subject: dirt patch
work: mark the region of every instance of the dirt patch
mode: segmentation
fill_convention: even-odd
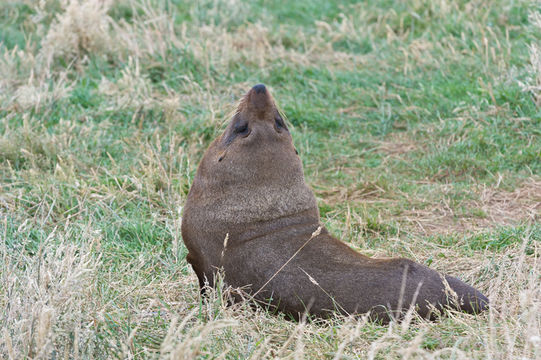
[[[400,219],[407,227],[412,226],[411,230],[428,235],[475,231],[501,226],[539,221],[541,217],[541,179],[528,179],[513,191],[507,191],[494,187],[479,186],[475,191],[478,195],[478,200],[466,200],[458,205],[472,211],[468,214],[457,214],[456,206],[451,206],[444,198],[433,207],[416,210],[409,210],[401,214]]]
[[[480,201],[475,204],[487,214],[487,219],[494,223],[500,223],[507,224],[508,222],[529,220],[534,221],[539,220],[541,213],[541,179],[530,179],[512,192],[500,191],[498,189],[484,188],[481,193]]]
[[[418,144],[411,139],[404,136],[392,136],[389,140],[379,141],[375,142],[376,146],[375,151],[381,153],[385,154],[392,157],[396,157],[418,149]]]

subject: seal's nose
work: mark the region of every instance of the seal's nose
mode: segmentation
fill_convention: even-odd
[[[266,88],[264,84],[257,84],[251,89],[254,91],[258,94],[267,92],[266,91]]]
[[[269,92],[266,88],[264,84],[257,84],[250,90],[248,95],[249,97],[249,103],[250,107],[258,113],[263,114],[267,112],[272,110],[273,106],[273,102]]]

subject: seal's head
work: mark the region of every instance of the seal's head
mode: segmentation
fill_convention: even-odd
[[[277,108],[269,91],[262,83],[252,87],[239,103],[237,110],[224,132],[211,146],[205,160],[205,167],[212,167],[212,176],[228,183],[235,183],[245,181],[256,182],[260,184],[276,184],[279,178],[284,185],[289,178],[303,177],[302,170],[302,165],[292,141],[292,137],[284,120]]]
[[[240,102],[236,112],[222,135],[212,143],[202,159],[191,191],[199,203],[208,202],[210,211],[216,214],[215,218],[221,218],[236,222],[258,221],[286,215],[309,208],[317,209],[314,195],[305,183],[301,160],[294,146],[290,132],[269,91],[262,83],[250,89]]]

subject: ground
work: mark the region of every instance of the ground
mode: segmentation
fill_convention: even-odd
[[[203,0],[199,1],[117,0],[14,0],[0,3],[0,304],[0,354],[7,358],[308,358],[541,359],[541,13],[538,3],[518,0],[475,1],[381,0],[362,3],[300,0],[286,4],[280,1]],[[353,248],[372,257],[403,256],[462,279],[483,291],[491,299],[491,310],[476,317],[454,312],[434,323],[418,319],[382,326],[357,318],[307,319],[299,323],[244,305],[226,307],[224,288],[202,301],[180,234],[183,205],[200,158],[212,139],[222,131],[237,100],[254,84],[266,83],[284,113],[303,162],[306,178],[316,194],[324,225]]]

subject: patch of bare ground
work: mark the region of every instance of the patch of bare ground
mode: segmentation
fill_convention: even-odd
[[[495,223],[505,224],[512,222],[527,220],[538,221],[541,214],[541,179],[535,179],[531,178],[526,181],[518,188],[511,192],[501,191],[494,189],[483,187],[481,194],[481,199],[477,203],[477,207],[482,209],[487,215],[487,219]]]
[[[417,150],[420,146],[415,141],[400,133],[394,133],[389,139],[381,141],[374,141],[375,146],[376,144],[375,151],[387,155],[393,158],[399,157],[404,154]]]
[[[539,220],[541,213],[541,179],[531,178],[522,183],[514,191],[508,191],[501,189],[497,186],[489,187],[485,185],[478,185],[473,191],[477,196],[477,200],[464,200],[458,205],[451,206],[449,199],[444,196],[433,205],[422,209],[412,209],[404,211],[400,216],[398,220],[409,230],[427,235],[457,233],[475,231],[501,226],[533,222]],[[457,211],[458,207],[470,209],[468,213],[464,214]]]
[[[351,186],[343,187],[324,187],[318,186],[316,193],[319,198],[326,204],[332,206],[338,204],[349,202],[360,202],[364,203],[393,201],[384,198],[385,190],[376,184],[371,182],[360,184],[352,184]]]
[[[529,178],[523,182],[512,191],[502,189],[498,184],[494,186],[487,186],[483,184],[472,185],[470,192],[467,196],[456,197],[454,186],[447,184],[441,184],[423,194],[406,194],[391,188],[383,188],[381,184],[369,181],[361,183],[353,183],[348,186],[334,187],[314,186],[316,195],[323,204],[332,207],[343,204],[348,205],[347,224],[350,217],[350,207],[354,208],[365,205],[378,208],[378,223],[394,222],[402,231],[423,236],[475,232],[497,227],[532,223],[538,221],[541,217],[541,178]],[[358,217],[357,221],[360,225],[364,224],[363,216]],[[349,233],[351,229],[347,226],[346,232]]]

